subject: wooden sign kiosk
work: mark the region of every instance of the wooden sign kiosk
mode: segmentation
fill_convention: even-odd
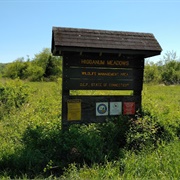
[[[81,123],[104,122],[107,117],[122,115],[134,115],[137,111],[141,109],[141,95],[143,80],[144,62],[144,58],[159,55],[162,50],[159,44],[153,35],[149,33],[138,33],[130,32],[112,31],[98,30],[82,29],[68,28],[54,27],[52,31],[52,52],[54,56],[63,56],[62,97],[62,127],[75,123]],[[100,95],[98,96],[70,95],[70,90],[133,90],[133,95],[119,96]]]

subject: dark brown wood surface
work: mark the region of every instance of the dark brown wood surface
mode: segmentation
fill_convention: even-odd
[[[147,57],[157,55],[161,53],[162,49],[158,42],[152,33],[147,33],[127,32],[117,31],[97,30],[87,29],[71,28],[53,27],[52,34],[52,49],[53,55],[59,55],[60,50],[61,51],[76,51],[76,48],[83,48],[81,49],[84,53],[90,49],[91,49],[95,51],[98,49],[113,50],[123,51],[121,50],[135,51],[139,51],[137,52],[145,57]]]

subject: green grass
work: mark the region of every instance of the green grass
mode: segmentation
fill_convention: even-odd
[[[112,119],[106,123],[100,124],[80,125],[73,125],[68,132],[63,133],[61,130],[61,79],[57,82],[21,82],[21,86],[26,86],[28,93],[27,101],[19,107],[13,107],[9,113],[5,113],[5,108],[2,112],[0,122],[0,178],[8,179],[9,178],[16,179],[20,178],[24,179],[33,178],[42,179],[46,178],[77,179],[178,179],[180,176],[180,153],[179,155],[180,144],[179,140],[180,134],[180,86],[144,85],[142,105],[143,105],[143,116],[136,121],[131,121],[130,119],[121,117],[117,119]],[[19,82],[10,83],[12,88],[15,88],[18,94]],[[105,95],[103,91],[88,91],[89,94]],[[87,94],[87,92],[72,91],[72,94],[76,95],[80,93]],[[4,85],[6,81],[0,82],[0,88]],[[8,102],[13,100],[12,96]],[[13,98],[17,95],[13,93]],[[107,93],[114,93],[112,91]]]
[[[178,140],[167,145],[162,146],[153,151],[146,150],[140,152],[142,153],[137,154],[131,151],[126,151],[124,158],[117,161],[107,162],[104,165],[100,164],[94,164],[91,168],[85,165],[81,168],[77,168],[76,164],[71,164],[67,170],[62,178],[65,179],[73,179],[77,180],[82,179],[120,179],[155,179],[153,180],[160,179],[179,179],[180,173],[180,155],[179,153],[180,143]]]
[[[180,164],[180,156],[179,152],[180,144],[179,140],[174,142],[161,146],[152,152],[150,152],[147,149],[138,154],[136,154],[133,152],[128,152],[126,156],[126,158],[124,158],[123,162],[125,165],[123,177],[127,179],[135,177],[135,178],[148,179],[178,179],[180,175],[180,168],[179,170]]]
[[[149,114],[155,118],[157,122],[163,124],[166,128],[168,130],[172,133],[178,134],[179,137],[180,127],[180,86],[164,86],[160,85],[152,86],[146,85],[144,86],[143,95],[143,99],[142,103],[143,107],[143,111],[148,114]]]

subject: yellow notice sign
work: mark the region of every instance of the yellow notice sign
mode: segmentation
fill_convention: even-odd
[[[81,120],[81,100],[79,99],[70,99],[72,100],[68,100],[67,103],[68,112],[67,115],[67,120],[70,121],[77,120]]]

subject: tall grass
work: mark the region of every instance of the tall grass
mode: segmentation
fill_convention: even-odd
[[[160,179],[179,179],[180,175],[180,153],[179,155],[180,141],[176,141],[164,146],[159,146],[156,150],[152,151],[146,149],[137,154],[131,151],[126,151],[124,158],[117,161],[108,161],[104,164],[95,164],[89,168],[87,165],[78,168],[75,164],[71,164],[62,177],[62,179],[73,179],[77,180],[84,179],[92,179],[96,180],[101,179],[155,179],[153,180]]]
[[[47,178],[51,179],[55,178],[68,179],[177,179],[180,174],[179,165],[180,160],[179,151],[180,145],[179,141],[180,131],[180,86],[154,86],[144,85],[143,98],[143,116],[134,120],[122,117],[109,119],[106,123],[101,124],[79,125],[72,125],[68,132],[61,132],[61,79],[57,82],[43,82],[35,83],[14,81],[11,86],[4,82],[0,84],[1,89],[11,88],[11,94],[8,103],[14,100],[12,97],[20,97],[25,93],[27,97],[19,106],[13,106],[11,110],[6,113],[4,108],[0,121],[0,178],[11,178],[16,179],[21,178],[25,179],[32,178]],[[5,107],[5,101],[1,101],[1,108]],[[77,95],[80,92],[71,92]],[[104,94],[101,91],[95,93]],[[23,86],[26,91],[22,91]],[[20,91],[19,87],[22,87]]]
[[[179,138],[180,128],[180,87],[179,85],[175,86],[164,86],[160,85],[152,86],[146,85],[145,87],[144,85],[143,98],[143,109],[144,113],[150,116],[165,127],[175,138],[176,134]]]

